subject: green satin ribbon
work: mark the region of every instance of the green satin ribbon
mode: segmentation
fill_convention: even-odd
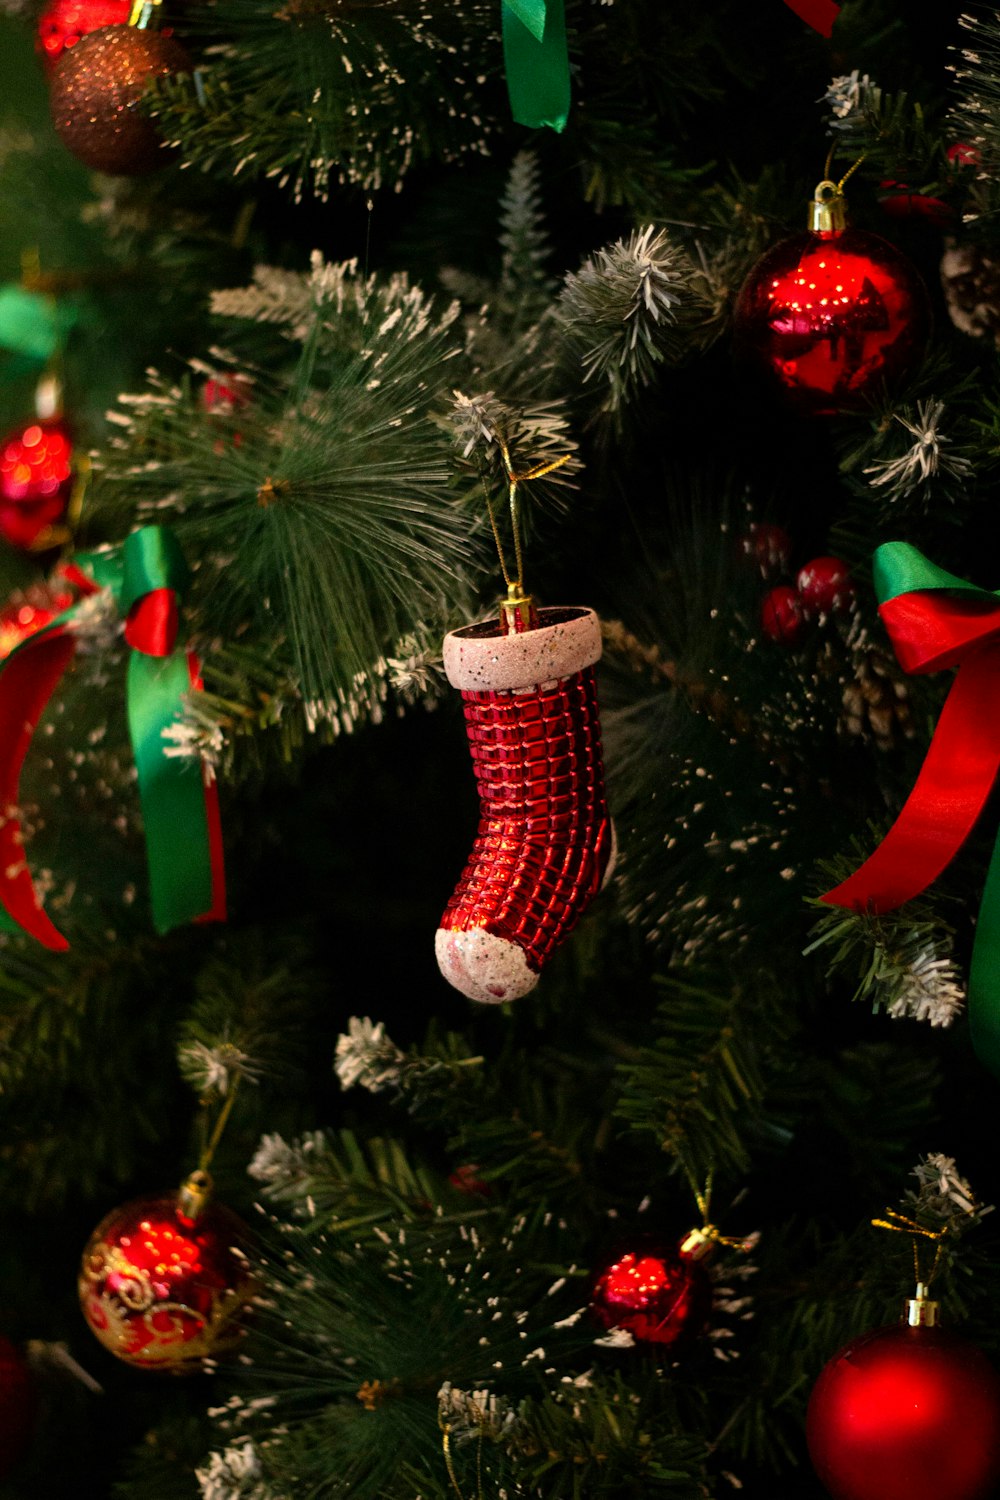
[[[8,375],[19,375],[45,366],[62,347],[76,319],[75,311],[67,304],[45,294],[30,291],[14,282],[0,287],[0,348],[7,353],[1,366]]]
[[[564,0],[502,0],[502,26],[506,75],[513,118],[519,123],[533,128],[548,126],[560,133],[565,128],[570,106],[570,77],[565,22]]]
[[[164,731],[177,722],[184,697],[193,687],[187,653],[180,650],[163,659],[132,651],[127,674],[127,706],[129,729],[137,769],[147,849],[153,922],[160,934],[204,916],[213,907],[213,884],[203,778],[200,757],[168,756]]]
[[[955,590],[975,594],[982,598],[993,598],[975,585],[939,567],[910,543],[892,542],[878,546],[873,557],[873,576],[875,589],[880,605],[907,593],[930,590]]]

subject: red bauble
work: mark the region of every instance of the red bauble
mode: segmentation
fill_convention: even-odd
[[[779,243],[758,262],[741,288],[734,317],[738,342],[771,370],[782,386],[806,410],[817,415],[863,407],[877,395],[883,385],[895,382],[918,362],[927,339],[930,317],[927,294],[916,270],[891,244],[872,234],[851,228],[838,231],[804,232]]]
[[[453,1172],[449,1174],[448,1181],[453,1188],[467,1196],[474,1196],[489,1198],[493,1196],[493,1191],[489,1184],[483,1181],[479,1175],[481,1168],[473,1162],[457,1166]]]
[[[210,377],[205,380],[201,392],[202,403],[206,411],[214,415],[229,416],[249,406],[252,400],[253,384],[249,378],[236,371],[221,377]]]
[[[140,175],[165,164],[171,157],[155,125],[142,108],[142,96],[150,78],[192,72],[193,65],[185,49],[171,35],[125,26],[108,26],[87,35],[60,59],[51,80],[50,102],[54,126],[66,145],[86,167],[113,175]]]
[[[808,1447],[817,1475],[835,1500],[985,1500],[1000,1477],[1000,1379],[980,1350],[940,1328],[900,1324],[872,1331],[850,1342],[826,1365],[812,1393],[807,1418]]]
[[[0,1481],[6,1476],[22,1456],[30,1440],[36,1407],[35,1389],[31,1374],[26,1363],[15,1346],[0,1335]]]
[[[639,1343],[670,1348],[703,1331],[710,1315],[713,1298],[711,1275],[703,1261],[678,1249],[656,1246],[636,1248],[621,1254],[597,1277],[592,1294],[591,1311],[603,1328],[627,1330]]]
[[[45,530],[64,518],[73,481],[71,462],[72,447],[67,429],[60,420],[34,421],[9,435],[0,444],[0,533],[12,546],[27,549],[44,542]]]
[[[26,591],[15,596],[0,612],[0,661],[27,638],[40,630],[74,602],[77,594],[62,580],[54,579],[51,584],[47,583],[33,585]]]
[[[741,539],[741,548],[743,555],[755,560],[763,576],[784,572],[788,567],[792,553],[792,541],[785,528],[769,523],[752,523],[746,536]]]
[[[797,586],[803,610],[807,617],[831,613],[843,613],[850,609],[855,597],[856,591],[846,564],[834,557],[824,556],[810,560],[800,571],[797,578]]]
[[[880,183],[879,203],[884,212],[892,219],[922,219],[934,226],[944,228],[952,225],[955,219],[955,211],[948,203],[939,198],[913,191],[904,183],[887,179]]]
[[[804,614],[801,600],[796,590],[788,585],[778,585],[765,596],[761,608],[761,626],[767,636],[774,642],[790,646],[796,644],[800,638],[804,627]]]
[[[102,1344],[120,1359],[136,1368],[183,1374],[198,1372],[206,1362],[232,1349],[243,1335],[242,1317],[256,1290],[245,1248],[250,1235],[239,1217],[212,1201],[193,1220],[182,1209],[181,1191],[135,1201],[108,1214],[94,1232],[83,1254],[78,1289],[85,1320]]]
[[[37,30],[37,47],[47,65],[53,66],[66,50],[76,45],[83,36],[110,25],[124,25],[128,20],[131,9],[130,0],[54,0],[41,15]]]

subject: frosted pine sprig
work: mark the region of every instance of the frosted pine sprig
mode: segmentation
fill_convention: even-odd
[[[445,1381],[438,1393],[438,1407],[439,1423],[452,1439],[460,1443],[484,1437],[494,1441],[510,1438],[517,1423],[516,1415],[508,1399],[485,1389],[466,1391]]]
[[[265,1482],[257,1453],[249,1438],[240,1438],[223,1451],[211,1453],[207,1464],[194,1471],[200,1487],[201,1500],[285,1500]]]
[[[960,1235],[977,1224],[993,1210],[993,1206],[981,1204],[969,1182],[959,1173],[955,1159],[941,1153],[931,1153],[921,1159],[910,1175],[917,1179],[917,1188],[906,1193],[904,1200],[905,1211],[922,1222],[933,1221],[936,1227]]]
[[[254,1085],[259,1082],[265,1070],[263,1065],[234,1044],[225,1040],[213,1046],[198,1041],[181,1045],[178,1052],[180,1070],[185,1079],[200,1095],[211,1094],[226,1096],[240,1080]]]
[[[605,377],[611,387],[610,404],[616,410],[629,390],[649,383],[659,363],[678,360],[686,349],[685,329],[704,319],[705,309],[693,286],[695,267],[683,251],[671,244],[665,232],[650,226],[598,251],[578,271],[567,276],[559,301],[559,317],[570,341],[578,350],[586,379]]]
[[[317,1172],[322,1170],[328,1151],[328,1141],[323,1131],[306,1132],[296,1142],[287,1142],[278,1132],[263,1135],[247,1168],[248,1175],[261,1184],[266,1195],[277,1201],[289,1199],[304,1204],[317,1180]]]
[[[386,1034],[383,1021],[373,1024],[370,1018],[350,1017],[347,1032],[337,1038],[334,1068],[342,1088],[346,1090],[357,1085],[374,1094],[399,1085],[406,1056]]]
[[[210,295],[213,316],[286,326],[292,337],[305,342],[318,322],[341,336],[345,333],[354,338],[361,327],[382,339],[391,332],[395,338],[410,341],[432,331],[441,332],[450,327],[459,314],[458,303],[437,304],[402,272],[381,276],[363,274],[356,259],[340,262],[327,262],[318,250],[311,252],[309,272],[297,272],[261,264],[255,266],[250,286],[217,290]]]
[[[533,282],[552,291],[553,285],[545,270],[545,263],[551,252],[545,223],[537,157],[531,151],[521,151],[514,157],[501,202],[501,228],[500,243],[504,253],[501,280],[502,289],[507,289]]]
[[[886,1009],[893,1018],[908,1017],[938,1027],[949,1027],[963,1008],[965,996],[953,959],[929,947],[922,948],[902,969],[897,978],[894,997]]]
[[[937,476],[949,476],[963,481],[973,474],[972,463],[962,455],[946,453],[945,448],[952,440],[940,431],[940,422],[946,407],[943,401],[932,398],[918,403],[915,421],[897,413],[894,419],[916,439],[903,454],[895,458],[878,460],[863,471],[870,476],[869,483],[873,488],[885,487],[889,501],[901,500]]]
[[[522,474],[559,460],[558,466],[532,483],[536,486],[575,486],[575,477],[582,467],[577,441],[572,435],[564,404],[556,400],[515,407],[497,396],[492,390],[468,396],[456,389],[451,417],[463,460],[474,462],[484,476],[506,481],[504,449],[515,474]]]
[[[482,1065],[483,1057],[467,1055],[454,1036],[448,1037],[439,1051],[425,1055],[418,1052],[405,1053],[387,1036],[382,1022],[374,1023],[368,1018],[351,1017],[348,1023],[348,1032],[337,1037],[334,1069],[344,1090],[357,1085],[373,1093],[393,1089],[404,1099],[411,1110],[419,1110],[441,1094],[463,1086],[470,1073]]]
[[[875,87],[867,74],[862,75],[855,69],[850,73],[834,77],[820,101],[828,106],[830,113],[827,123],[829,131],[840,133],[854,130],[864,123],[865,108],[869,95]]]

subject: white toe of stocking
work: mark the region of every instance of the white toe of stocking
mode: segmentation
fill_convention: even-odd
[[[478,928],[465,931],[437,929],[435,942],[436,954],[441,971],[452,985],[472,1000],[495,1004],[522,997],[536,985],[538,976],[528,965],[523,950],[517,945]]]

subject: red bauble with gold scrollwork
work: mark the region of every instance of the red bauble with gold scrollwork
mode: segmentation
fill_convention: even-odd
[[[195,1373],[236,1346],[244,1334],[244,1315],[256,1289],[247,1252],[249,1233],[242,1221],[226,1208],[210,1200],[193,1219],[184,1210],[183,1190],[140,1199],[114,1210],[100,1223],[88,1242],[82,1258],[78,1287],[82,1312],[93,1333],[113,1355],[136,1368],[180,1374]]]

